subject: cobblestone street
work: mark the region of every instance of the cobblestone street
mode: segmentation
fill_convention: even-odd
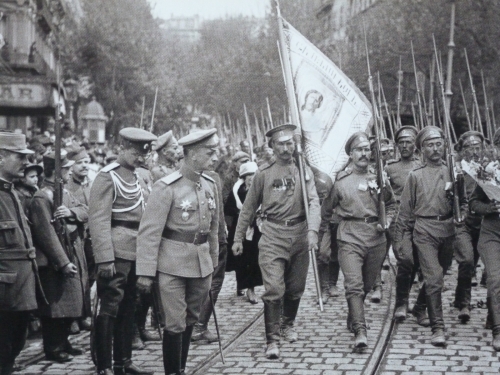
[[[383,345],[390,330],[394,299],[394,291],[392,271],[383,271],[384,289],[382,302],[378,304],[371,303],[368,296],[365,308],[368,326],[368,348],[362,352],[353,352],[353,336],[346,328],[347,305],[344,297],[330,299],[321,314],[316,303],[313,275],[310,273],[306,292],[302,301],[296,324],[300,340],[294,344],[282,343],[280,360],[267,360],[264,354],[265,346],[264,325],[262,313],[263,304],[252,305],[246,301],[246,297],[237,297],[234,273],[227,274],[217,307],[224,349],[225,365],[221,361],[217,343],[192,343],[187,369],[189,374],[295,374],[300,375],[371,374],[380,359],[379,374],[462,374],[498,373],[500,369],[497,353],[490,346],[491,332],[483,328],[487,309],[476,307],[486,300],[486,288],[479,286],[473,287],[473,295],[471,321],[461,325],[457,318],[457,309],[451,307],[456,281],[456,263],[446,278],[444,296],[444,308],[448,342],[447,348],[435,348],[430,343],[431,329],[418,326],[411,315],[404,323],[396,324],[386,350]],[[85,354],[66,364],[59,364],[43,360],[40,340],[30,340],[18,361],[20,365],[28,364],[16,374],[34,375],[91,374],[94,368],[90,358],[89,345],[89,332],[71,337],[74,344],[85,349]],[[161,348],[160,342],[148,342],[145,350],[134,351],[134,361],[157,374],[163,373]],[[416,288],[412,289],[412,301],[416,296]],[[262,294],[262,288],[256,288],[256,294]],[[480,279],[482,267],[477,272]],[[210,329],[216,332],[212,322]]]

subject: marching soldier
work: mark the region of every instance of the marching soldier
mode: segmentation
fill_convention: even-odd
[[[79,355],[83,353],[81,349],[73,348],[68,340],[70,327],[73,321],[89,311],[84,309],[83,296],[88,280],[87,266],[84,254],[81,234],[83,230],[84,223],[88,222],[88,207],[79,202],[71,193],[64,189],[62,196],[62,204],[59,208],[54,206],[55,184],[56,179],[55,162],[55,153],[51,152],[43,156],[44,172],[44,179],[41,189],[35,193],[29,208],[29,218],[32,224],[33,239],[37,254],[37,262],[40,268],[40,279],[48,304],[41,304],[39,311],[41,318],[44,350],[47,359],[62,363],[71,360],[73,355]],[[61,174],[63,181],[67,182],[69,175],[69,169],[75,162],[66,158],[66,151],[61,150]],[[64,228],[62,236],[58,235],[55,228],[56,220],[60,220]]]
[[[134,330],[134,318],[136,294],[136,276],[135,272],[136,250],[136,240],[140,221],[144,210],[148,192],[146,184],[136,173],[136,168],[144,164],[144,160],[150,151],[151,142],[157,137],[145,130],[130,127],[120,130],[121,142],[119,155],[117,161],[101,169],[92,186],[90,194],[90,215],[89,226],[97,271],[97,293],[100,300],[100,309],[94,325],[95,349],[98,374],[105,375],[113,374],[117,375],[130,374],[152,374],[136,365],[131,361]],[[112,353],[114,362],[111,370]]]
[[[479,238],[481,226],[482,216],[469,209],[464,225],[457,227],[454,248],[454,255],[458,265],[458,276],[455,296],[454,307],[459,308],[458,318],[463,324],[470,320],[470,309],[472,281],[478,259],[478,255],[477,246]],[[472,161],[476,163],[480,163],[483,152],[483,146],[484,138],[483,134],[477,131],[469,131],[462,134],[457,145],[459,151],[466,162]],[[473,178],[466,173],[464,177],[465,193],[468,198],[472,195],[477,184]]]
[[[481,226],[479,239],[477,247],[486,270],[487,274],[487,284],[488,292],[487,296],[488,314],[491,314],[493,339],[492,346],[495,351],[500,351],[500,269],[498,266],[500,263],[500,202],[493,200],[488,197],[480,186],[477,185],[470,199],[470,210],[477,215],[484,215]],[[499,156],[500,154],[500,129],[494,133],[493,143]],[[497,155],[497,160],[500,159]]]
[[[397,260],[396,291],[396,299],[394,316],[396,320],[401,321],[405,320],[407,315],[409,295],[416,273],[419,267],[417,251],[413,244],[412,237],[412,230],[405,231],[401,239],[398,243],[394,242],[394,234],[396,223],[392,222],[388,232],[389,239],[393,244],[393,250]],[[415,155],[415,141],[418,131],[414,126],[403,126],[395,132],[396,143],[401,157],[400,160],[388,161],[385,169],[396,199],[397,204],[396,211],[398,211],[401,200],[401,195],[410,171],[419,166],[420,162]],[[416,317],[418,324],[425,326],[429,326],[429,322],[427,318],[425,298],[425,287],[423,286],[420,290],[415,304],[412,310],[412,314]]]
[[[337,239],[339,248],[338,253],[340,266],[344,276],[345,292],[349,309],[348,326],[355,334],[355,348],[367,347],[366,326],[364,312],[364,299],[373,286],[380,271],[386,254],[386,237],[384,233],[389,226],[393,218],[395,201],[392,190],[389,185],[383,198],[386,204],[387,223],[385,229],[379,224],[378,199],[377,194],[378,186],[376,176],[369,167],[371,150],[367,134],[363,132],[356,132],[347,140],[345,147],[345,151],[352,161],[351,166],[338,174],[332,192],[325,200],[322,207],[322,222],[329,221],[334,207],[341,221],[338,228]]]
[[[157,152],[158,156],[157,164],[151,169],[151,173],[154,182],[172,173],[178,169],[181,156],[181,151],[176,138],[173,135],[171,130],[157,138],[156,144],[152,149]]]
[[[23,209],[13,186],[13,180],[24,176],[24,170],[28,165],[27,156],[35,153],[26,148],[25,135],[19,134],[0,132],[0,220],[2,224],[0,228],[0,286],[3,291],[0,296],[0,375],[10,375],[13,371],[14,361],[24,347],[30,318],[30,311],[37,309],[35,271],[36,273],[35,252],[32,242],[31,232]]]
[[[295,144],[293,137],[296,126],[288,124],[275,127],[266,133],[275,156],[274,161],[261,166],[255,176],[240,213],[235,235],[232,250],[236,256],[243,252],[243,242],[247,229],[252,223],[258,208],[261,207],[263,221],[262,228],[262,236],[259,242],[259,260],[265,291],[263,295],[265,326],[267,344],[266,357],[272,359],[280,358],[279,344],[281,336],[288,342],[295,342],[299,338],[294,328],[294,322],[305,287],[309,261],[308,250],[314,251],[317,247],[320,221],[320,208],[312,171],[307,167],[305,177],[309,208],[309,222],[306,221],[306,214],[300,180],[299,169],[294,160]]]
[[[453,242],[455,235],[455,225],[453,215],[453,186],[448,169],[455,166],[446,166],[442,158],[444,154],[445,141],[442,129],[432,126],[427,126],[420,131],[416,138],[416,145],[423,155],[423,165],[410,172],[401,196],[401,201],[399,214],[395,232],[395,242],[401,241],[403,233],[413,231],[413,242],[417,250],[421,268],[424,278],[427,308],[432,331],[431,345],[442,346],[446,345],[444,329],[442,298],[443,278],[453,255]],[[463,218],[467,208],[466,199],[462,191],[459,197],[461,205],[460,214]],[[409,251],[408,246],[401,250]]]
[[[144,291],[149,291],[155,277],[157,277],[161,304],[164,315],[163,355],[165,374],[184,374],[194,324],[198,321],[201,305],[208,293],[211,285],[212,274],[218,262],[219,196],[215,181],[202,172],[213,169],[217,156],[218,138],[214,129],[193,132],[179,140],[179,144],[183,146],[185,158],[180,169],[156,182],[141,222],[137,243],[137,262],[138,288]]]

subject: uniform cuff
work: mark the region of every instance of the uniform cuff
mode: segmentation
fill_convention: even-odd
[[[140,263],[136,263],[136,275],[139,276],[155,277],[157,272],[157,262],[152,261],[148,262],[145,261]]]

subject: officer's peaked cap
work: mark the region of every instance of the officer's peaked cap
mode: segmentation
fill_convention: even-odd
[[[437,138],[444,138],[444,136],[443,132],[439,127],[433,126],[427,126],[418,132],[416,139],[416,147],[420,150],[424,141]]]
[[[211,129],[203,130],[198,130],[191,133],[185,136],[178,140],[178,144],[186,148],[201,147],[205,147],[214,148],[218,146],[218,137],[215,135],[217,131],[216,127]]]

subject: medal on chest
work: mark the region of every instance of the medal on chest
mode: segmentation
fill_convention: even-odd
[[[192,205],[190,201],[188,200],[183,200],[181,204],[181,208],[183,211],[182,215],[181,216],[184,221],[186,221],[190,218],[188,210],[191,209],[192,209]]]

